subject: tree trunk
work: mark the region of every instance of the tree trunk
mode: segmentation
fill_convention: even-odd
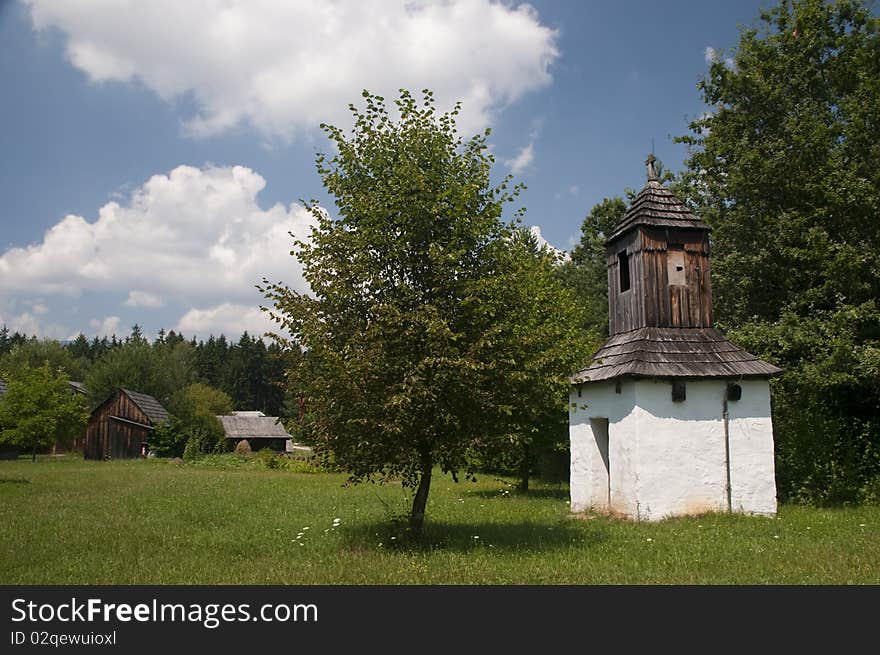
[[[37,446],[38,445],[34,444],[32,450],[32,462],[34,463],[36,462],[36,458]]]
[[[421,470],[418,487],[414,499],[409,524],[410,532],[416,536],[420,536],[422,532],[423,527],[429,489],[430,487],[433,463],[430,455],[425,455],[422,457]]]
[[[524,443],[522,449],[522,459],[520,465],[520,472],[519,491],[524,492],[528,492],[529,488],[530,466],[530,451],[528,443]]]

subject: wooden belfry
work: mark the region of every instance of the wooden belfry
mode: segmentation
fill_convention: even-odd
[[[648,181],[623,219],[606,241],[609,275],[610,333],[615,334],[643,327],[712,327],[712,304],[709,271],[709,227],[693,214],[659,181],[654,168],[654,155],[647,159]]]
[[[773,375],[781,371],[729,342],[713,325],[712,297],[709,258],[709,227],[686,208],[672,192],[661,184],[654,168],[655,157],[651,154],[647,160],[647,183],[606,241],[610,338],[595,355],[590,365],[571,378],[574,383],[607,379],[624,375],[674,377],[731,377]]]

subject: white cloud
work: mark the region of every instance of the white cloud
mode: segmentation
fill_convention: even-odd
[[[94,334],[101,336],[111,336],[115,334],[119,334],[120,317],[113,315],[115,316],[107,316],[102,319],[92,319],[89,323],[90,327],[94,330]]]
[[[461,129],[469,133],[491,122],[492,111],[550,83],[549,67],[558,56],[556,31],[542,24],[533,7],[489,0],[451,0],[444,2],[369,0],[334,2],[323,0],[152,0],[148,2],[81,2],[74,0],[27,0],[35,30],[57,28],[67,36],[66,55],[70,62],[96,82],[117,81],[141,83],[169,102],[182,98],[195,100],[196,114],[187,119],[186,128],[195,135],[214,135],[246,121],[266,135],[290,139],[299,131],[314,128],[322,121],[343,125],[350,121],[346,107],[366,88],[391,98],[399,88],[432,88],[441,105],[464,101]]]
[[[0,293],[63,294],[74,298],[86,292],[106,291],[128,293],[127,306],[153,307],[171,296],[191,307],[207,303],[253,300],[254,286],[265,276],[304,290],[300,266],[288,255],[293,244],[288,231],[306,239],[312,219],[303,207],[292,204],[289,209],[279,204],[263,211],[256,199],[266,182],[258,173],[241,166],[200,169],[181,165],[166,175],[155,175],[133,192],[125,206],[113,201],[103,206],[92,223],[82,216],[69,215],[47,231],[41,243],[0,253]]]
[[[261,336],[266,332],[279,331],[278,324],[270,320],[265,312],[261,311],[258,306],[224,303],[217,306],[205,309],[192,309],[183,315],[174,329],[188,335],[193,334],[202,338],[223,333],[227,335],[237,335],[246,331],[252,336]]]
[[[567,253],[557,248],[548,242],[543,236],[539,226],[530,226],[529,230],[536,239],[539,245],[547,247],[564,261],[569,261],[571,256]]]
[[[163,306],[165,304],[159,296],[143,291],[134,290],[129,292],[128,297],[124,303],[126,306],[133,307],[155,308]]]
[[[522,173],[532,162],[534,158],[534,138],[532,138],[527,145],[524,146],[514,158],[505,161],[505,163],[510,169],[513,174],[518,175]]]
[[[569,194],[573,196],[578,196],[579,194],[579,187],[576,185],[570,185],[568,189]]]
[[[710,64],[714,61],[719,58],[719,54],[717,50],[710,46],[706,46],[704,53],[704,59],[706,64]],[[732,57],[727,57],[723,60],[726,67],[733,70],[735,63]]]

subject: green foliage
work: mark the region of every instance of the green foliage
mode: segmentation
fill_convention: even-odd
[[[317,223],[308,243],[298,242],[296,252],[314,295],[267,283],[264,291],[275,307],[274,316],[307,352],[288,372],[292,392],[304,398],[306,412],[303,421],[318,452],[331,453],[356,481],[399,475],[407,488],[416,490],[411,517],[412,529],[420,531],[433,464],[454,473],[466,468],[466,449],[514,429],[522,419],[511,405],[529,401],[509,398],[507,376],[518,371],[515,362],[497,360],[497,354],[515,352],[503,342],[511,336],[525,336],[525,325],[518,333],[510,297],[522,299],[513,224],[502,221],[502,208],[515,199],[520,187],[509,188],[509,177],[494,187],[490,181],[491,158],[484,133],[464,142],[456,133],[455,120],[460,108],[438,115],[431,92],[425,90],[422,103],[403,90],[395,103],[401,119],[393,121],[382,98],[364,92],[365,110],[351,107],[356,122],[350,137],[337,127],[323,126],[338,153],[331,158],[317,156],[317,169],[328,192],[334,197],[340,218],[334,219],[316,202],[305,203]],[[551,361],[557,353],[537,353],[530,367],[544,372],[542,356]],[[535,380],[542,390],[554,385]],[[522,386],[521,377],[510,382]]]
[[[271,449],[269,448],[263,448],[256,453],[255,458],[265,469],[278,469],[283,467],[285,458]]]
[[[174,393],[194,381],[195,374],[192,363],[193,357],[193,347],[185,341],[173,345],[163,344],[152,345],[141,338],[133,339],[107,352],[101,359],[93,364],[85,380],[91,406],[95,407],[105,400],[115,388],[126,388],[151,395],[163,404],[167,404]]]
[[[783,2],[762,14],[760,27],[743,30],[730,67],[719,57],[699,86],[712,111],[691,124],[691,135],[680,139],[690,145],[691,153],[682,187],[713,230],[712,280],[716,315],[721,327],[735,327],[730,337],[788,370],[774,385],[778,486],[782,497],[822,503],[856,501],[877,476],[880,437],[878,358],[880,339],[880,158],[880,25],[861,1],[845,0],[832,4],[814,0]]]
[[[568,441],[568,376],[586,361],[597,343],[582,331],[585,320],[583,308],[576,302],[574,292],[563,285],[558,278],[559,256],[539,243],[528,230],[516,229],[498,258],[498,274],[484,280],[480,294],[496,299],[497,305],[491,308],[494,324],[477,345],[481,360],[492,363],[493,373],[484,379],[492,387],[485,392],[494,398],[497,412],[501,414],[496,431],[477,441],[471,450],[484,450],[477,456],[482,466],[505,471],[513,463],[523,489],[527,489],[530,474],[542,454],[562,446]]]
[[[33,337],[11,347],[7,353],[0,356],[0,377],[5,377],[24,367],[38,368],[46,362],[53,371],[61,369],[69,379],[81,381],[88,366],[87,360],[75,357],[57,341],[48,339],[39,340]]]
[[[186,432],[193,433],[197,432],[203,435],[207,445],[210,444],[210,450],[225,450],[227,446],[224,429],[217,416],[231,413],[233,408],[232,401],[227,394],[201,383],[194,383],[174,393],[168,403],[167,410],[178,419],[181,429]]]
[[[592,208],[582,223],[580,240],[571,253],[571,259],[563,264],[558,272],[565,285],[573,290],[579,303],[583,307],[584,328],[593,333],[596,337],[608,335],[607,265],[604,242],[623,217],[627,208],[625,201],[620,196],[606,199]]]
[[[190,435],[176,417],[172,416],[169,420],[164,422],[155,428],[150,434],[149,445],[150,451],[160,457],[182,457]]]
[[[191,433],[186,442],[182,457],[183,461],[190,462],[195,461],[202,458],[206,453],[206,446],[204,436],[200,432]]]
[[[53,369],[47,363],[34,367],[27,364],[4,373],[8,391],[0,398],[0,442],[16,446],[31,452],[34,457],[38,449],[49,447],[56,442],[68,445],[84,431],[88,418],[88,413],[80,395],[71,393],[66,375],[59,369]]]

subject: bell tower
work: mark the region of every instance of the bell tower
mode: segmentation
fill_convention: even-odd
[[[687,209],[671,191],[661,184],[654,168],[655,157],[652,153],[647,160],[647,183],[606,242],[606,255],[608,274],[609,327],[611,335],[646,327],[671,328],[710,328],[713,324],[711,287],[709,269],[709,227]]]

